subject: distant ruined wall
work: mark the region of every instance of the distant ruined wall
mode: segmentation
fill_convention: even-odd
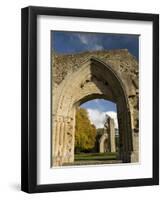
[[[105,144],[107,141],[107,152],[116,152],[116,148],[115,133],[115,126],[114,119],[113,119],[110,117],[109,116],[106,122],[105,121],[104,130],[104,135],[103,133],[99,140],[99,152],[102,153],[106,152]]]
[[[129,109],[131,113],[131,120],[133,143],[133,153],[131,156],[131,160],[138,161],[138,154],[139,148],[138,144],[139,134],[139,119],[138,115],[139,105],[139,74],[138,63],[134,56],[129,53],[127,49],[120,50],[101,51],[78,53],[80,54],[64,55],[58,55],[54,53],[52,55],[52,103],[53,127],[52,126],[53,142],[55,147],[52,148],[53,159],[56,160],[61,160],[61,157],[63,157],[63,153],[68,156],[66,148],[69,149],[69,155],[73,153],[73,148],[69,147],[62,146],[62,141],[70,141],[66,144],[70,146],[74,144],[74,135],[72,134],[74,127],[75,122],[74,117],[75,112],[74,108],[68,111],[67,109],[68,105],[72,105],[75,100],[85,96],[92,93],[97,94],[108,93],[108,98],[110,94],[110,100],[115,100],[115,96],[117,96],[119,88],[117,88],[117,85],[112,85],[108,91],[106,86],[109,82],[109,78],[105,81],[106,71],[101,76],[99,71],[97,67],[94,72],[87,72],[91,70],[90,69],[86,71],[86,68],[90,68],[90,64],[84,64],[88,61],[94,58],[99,60],[107,65],[115,72],[115,76],[119,77],[123,84],[129,105]],[[72,77],[72,88],[70,83],[68,87],[68,77]],[[67,107],[64,108],[63,102],[65,102],[65,97],[61,96],[66,96]],[[73,156],[69,156],[72,157],[66,162],[73,161]],[[117,95],[113,95],[114,91],[117,91]],[[62,111],[59,111],[58,107],[62,107]],[[65,128],[68,136],[69,133],[69,137],[65,135]],[[62,133],[56,136],[55,132]],[[85,71],[80,71],[81,68],[85,69]],[[58,122],[58,120],[60,125],[55,126]],[[62,163],[64,161],[57,161]],[[93,75],[87,76],[92,73]],[[80,78],[76,78],[77,75]],[[120,110],[119,113],[123,113]]]

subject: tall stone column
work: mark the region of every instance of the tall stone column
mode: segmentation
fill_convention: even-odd
[[[66,116],[67,117],[63,116],[60,115],[58,116],[53,117],[52,138],[53,138],[52,155],[53,155],[52,159],[52,165],[55,166],[59,166],[63,164],[64,163],[71,162],[72,158],[72,150],[73,142],[72,144],[73,134],[73,129],[71,121],[71,118]]]
[[[131,159],[131,155],[133,152],[134,151],[133,146],[133,142],[131,122],[131,114],[129,110],[127,109],[123,110],[123,111],[118,113],[119,131],[119,159],[126,163],[132,162]]]
[[[113,119],[110,117],[108,117],[105,123],[105,125],[104,125],[107,131],[108,137],[109,147],[109,151],[112,152],[116,152],[116,148],[115,137],[115,128],[114,119]]]
[[[133,131],[133,151],[131,155],[131,162],[135,163],[133,162],[139,162],[139,134]]]
[[[115,128],[114,119],[110,118],[109,122],[110,132],[110,151],[112,152],[116,152],[116,148],[115,137]]]
[[[109,147],[109,142],[108,138],[109,140],[108,136],[109,136],[107,132],[106,133],[106,129],[104,129],[104,133],[101,137],[99,141],[99,151],[100,153],[104,153],[105,151],[105,144],[104,144],[107,139],[108,145]]]
[[[60,165],[61,161],[61,148],[60,141],[61,137],[60,132],[62,127],[61,126],[61,122],[62,120],[60,116],[53,116],[53,125],[52,129],[53,127],[52,132],[53,142],[52,151],[53,159],[52,164],[53,166],[57,166]]]

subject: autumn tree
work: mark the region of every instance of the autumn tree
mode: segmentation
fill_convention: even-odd
[[[94,125],[92,124],[91,123],[89,119],[88,114],[86,110],[82,108],[78,108],[76,114],[76,119],[75,136],[75,150],[78,152],[83,151],[87,151],[93,148],[94,148],[96,140],[96,129]]]

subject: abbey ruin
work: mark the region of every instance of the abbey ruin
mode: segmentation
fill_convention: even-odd
[[[98,98],[98,99],[102,98],[116,103],[117,107],[117,111],[119,131],[120,145],[119,158],[123,163],[132,162],[139,162],[139,84],[138,86],[139,78],[138,61],[129,53],[127,49],[123,49],[121,50],[87,52],[69,55],[58,55],[53,52],[52,59],[52,166],[59,166],[65,163],[72,163],[74,159],[75,122],[75,118],[76,108],[86,101]],[[112,151],[115,151],[115,145],[113,140],[111,145]],[[111,140],[114,137],[112,132]]]
[[[110,117],[108,117],[104,125],[105,129],[104,127],[104,133],[101,137],[99,141],[99,152],[101,153],[108,152],[106,151],[111,152],[116,152],[115,134],[115,128],[114,119],[113,119]]]

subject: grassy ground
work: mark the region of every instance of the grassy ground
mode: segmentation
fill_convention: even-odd
[[[75,158],[74,162],[70,163],[66,163],[62,164],[65,166],[76,165],[88,165],[105,164],[111,164],[122,163],[122,161],[120,160],[118,160],[118,153],[113,153],[107,152],[109,153],[83,153],[75,154]]]
[[[117,153],[114,153],[108,152],[106,153],[85,153],[75,154],[75,161],[100,161],[113,160],[117,160],[117,155],[118,157]]]

